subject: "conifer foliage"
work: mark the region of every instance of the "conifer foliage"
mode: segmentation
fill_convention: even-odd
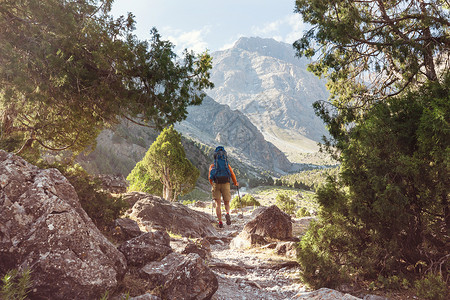
[[[357,122],[342,144],[340,160],[342,165],[340,174],[317,191],[318,198],[321,209],[320,221],[316,223],[302,240],[299,258],[305,268],[303,274],[305,279],[314,285],[333,285],[346,278],[343,274],[352,274],[375,279],[378,275],[397,274],[407,277],[434,272],[446,278],[450,237],[449,177],[450,158],[450,76],[444,81],[430,83],[421,89],[376,105],[361,121]]]
[[[450,53],[449,25],[450,9],[448,1],[436,0],[401,0],[397,1],[381,0],[354,1],[346,0],[296,0],[296,9],[312,27],[295,45],[298,55],[313,58],[314,62],[309,67],[316,75],[326,77],[330,95],[329,101],[315,102],[316,113],[326,122],[331,138],[326,140],[326,148],[341,164],[339,175],[330,177],[327,184],[317,190],[317,196],[320,206],[320,218],[311,227],[300,243],[299,260],[303,268],[302,277],[314,287],[325,286],[334,287],[346,280],[387,278],[395,274],[395,280],[380,280],[384,282],[396,282],[400,277],[411,284],[413,280],[435,276],[445,282],[448,278],[448,246],[450,242],[449,170],[450,138],[450,75],[448,68]]]
[[[199,171],[186,157],[184,149],[181,143],[181,135],[171,125],[169,128],[165,128],[151,146],[142,161],[139,162],[126,179],[130,181],[130,188],[133,189],[158,194],[162,194],[163,198],[170,201],[176,201],[179,195],[183,195],[188,193],[193,190],[200,173]]]
[[[160,128],[184,119],[187,113],[186,106],[200,104],[205,95],[203,89],[212,87],[208,72],[211,67],[211,59],[207,53],[197,56],[186,51],[181,58],[177,57],[170,42],[162,40],[156,29],[151,30],[152,38],[148,41],[140,41],[133,35],[134,25],[133,15],[114,19],[109,14],[113,0],[85,0],[77,1],[55,0],[2,0],[0,8],[0,146],[10,151],[14,151],[45,147],[54,150],[70,149],[77,152],[94,143],[99,132],[106,127],[116,124],[124,117],[148,125]]]

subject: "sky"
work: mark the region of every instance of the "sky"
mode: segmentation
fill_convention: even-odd
[[[241,37],[254,37],[273,38],[280,41],[292,44],[295,40],[300,38],[307,27],[303,23],[300,15],[294,12],[295,0],[164,0],[114,0],[111,13],[116,17],[132,12],[135,16],[136,24],[135,34],[142,40],[150,38],[150,29],[156,27],[163,40],[170,40],[175,46],[175,52],[180,53],[185,49],[192,50],[196,53],[200,53],[206,50],[212,52],[229,48]]]

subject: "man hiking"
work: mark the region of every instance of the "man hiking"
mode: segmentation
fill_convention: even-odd
[[[219,146],[215,149],[214,156],[214,163],[210,165],[209,172],[209,180],[212,187],[212,196],[215,201],[216,207],[216,214],[219,222],[218,224],[220,228],[223,228],[221,208],[221,198],[222,196],[225,207],[226,213],[225,217],[227,225],[231,225],[230,210],[230,202],[231,198],[230,185],[230,178],[232,179],[235,186],[239,186],[232,168],[229,165],[227,159],[227,154],[223,146]]]

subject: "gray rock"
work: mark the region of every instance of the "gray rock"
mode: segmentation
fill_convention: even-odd
[[[208,236],[217,236],[217,231],[212,225],[215,221],[211,215],[193,210],[181,204],[167,201],[159,197],[143,193],[133,193],[133,195],[139,197],[137,201],[129,212],[129,216],[145,227],[147,231],[158,230],[162,230],[178,234],[184,237],[198,238]]]
[[[118,247],[119,251],[123,253],[127,259],[128,265],[135,266],[139,267],[153,261],[160,260],[169,254],[173,252],[170,246],[170,238],[166,231],[157,231],[145,233],[137,237],[127,241]]]
[[[249,233],[245,231],[242,231],[239,235],[232,239],[230,243],[230,248],[235,249],[246,249],[259,245],[263,245],[267,244],[267,240],[263,237],[260,235],[253,233]]]
[[[388,300],[388,298],[382,296],[374,295],[365,295],[363,299],[364,300]]]
[[[185,256],[177,253],[172,253],[159,262],[155,262],[148,264],[141,269],[140,276],[153,285],[149,288],[159,288],[161,298],[166,299],[211,299],[212,295],[218,290],[218,281],[215,275],[198,254],[192,253]]]
[[[95,176],[101,181],[102,187],[102,189],[111,193],[125,193],[128,187],[129,183],[128,183],[123,175],[102,174]]]
[[[210,248],[199,243],[197,243],[189,242],[181,252],[183,254],[195,253],[199,255],[202,259],[207,259],[211,258],[211,252]],[[203,240],[206,241],[207,243],[207,240]]]
[[[262,208],[256,213],[254,218],[245,225],[241,233],[231,241],[230,246],[231,248],[240,249],[250,248],[256,245],[267,245],[268,239],[287,240],[292,239],[292,224],[290,216],[283,212],[276,206],[272,205],[273,206]]]
[[[326,288],[322,288],[320,289],[315,291],[309,292],[303,292],[299,293],[290,299],[293,300],[303,299],[314,300],[360,300],[360,298],[358,298],[349,294],[345,294],[338,291]]]
[[[133,220],[128,218],[119,218],[114,221],[114,224],[113,235],[117,238],[122,241],[125,241],[139,236],[143,233],[140,229],[136,221]]]
[[[297,247],[298,243],[296,242],[280,242],[282,243],[278,243],[275,250],[278,255],[283,255],[288,257],[295,258],[297,257]]]
[[[136,297],[129,298],[129,300],[163,300],[159,297],[151,294],[146,293],[148,294],[141,295]]]
[[[253,219],[247,223],[242,230],[250,234],[256,234],[265,237],[281,240],[292,239],[292,222],[290,216],[280,210],[276,205],[272,205],[262,211]]]
[[[0,150],[0,275],[13,268],[20,269],[31,267],[33,287],[30,297],[40,299],[99,299],[106,290],[113,292],[126,270],[126,259],[100,232],[82,208],[75,190],[57,169],[42,170],[28,163],[21,158]]]

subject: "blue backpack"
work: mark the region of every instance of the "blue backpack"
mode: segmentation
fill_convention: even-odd
[[[219,146],[215,149],[214,156],[214,166],[211,170],[210,174],[210,178],[213,182],[218,183],[226,183],[230,182],[231,175],[228,164],[227,158],[227,154],[223,146]]]

